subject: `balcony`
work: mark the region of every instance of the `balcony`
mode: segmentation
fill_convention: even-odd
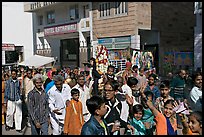
[[[59,2],[24,2],[24,12],[34,12],[39,9],[50,6],[51,5],[55,5],[57,3],[61,3]]]
[[[36,33],[36,36],[39,37],[44,37],[44,31],[40,31]]]
[[[36,52],[36,54],[49,57],[50,55],[51,57],[51,49],[37,49]]]
[[[79,31],[86,32],[86,31],[90,31],[90,18],[82,18],[79,23]]]

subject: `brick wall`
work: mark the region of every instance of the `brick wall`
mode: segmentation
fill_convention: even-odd
[[[163,61],[164,56],[163,52],[185,52],[183,51],[193,52],[194,42],[194,29],[195,23],[194,6],[194,2],[152,2],[152,21],[151,19],[152,25],[152,29],[157,29],[160,33],[159,54],[159,67],[161,71],[159,72],[164,75],[163,67],[164,59]]]
[[[110,17],[102,18],[99,17],[99,4],[101,4],[97,2],[93,2],[93,24],[94,40],[98,39],[96,38],[109,37],[113,37],[122,36],[133,35],[138,34],[138,28],[150,28],[151,22],[150,24],[151,18],[151,14],[150,16],[151,10],[150,12],[151,6],[152,5],[148,2],[128,2],[128,11],[127,15],[121,16],[114,16],[114,7],[113,9],[114,2],[111,2],[111,13],[112,15]]]

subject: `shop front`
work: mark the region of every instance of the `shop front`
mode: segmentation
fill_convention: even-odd
[[[104,38],[99,38],[98,40],[98,44],[106,47],[108,52],[108,58],[109,64],[115,66],[115,67],[117,70],[118,71],[124,70],[126,67],[125,65],[128,58],[130,58],[130,53],[131,37],[129,36],[123,36],[121,37]]]
[[[53,56],[56,58],[57,62],[56,61],[56,66],[65,67],[69,67],[73,68],[79,66],[79,37],[78,26],[77,22],[72,22],[74,23],[62,24],[58,25],[44,28],[44,34],[46,39],[51,45],[52,56]]]

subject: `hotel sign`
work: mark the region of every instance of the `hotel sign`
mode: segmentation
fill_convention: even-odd
[[[44,35],[46,36],[55,35],[64,34],[68,33],[77,32],[77,23],[73,23],[75,24],[65,24],[56,26],[48,27],[44,28]]]
[[[2,51],[15,51],[15,45],[14,44],[10,44],[2,43]]]

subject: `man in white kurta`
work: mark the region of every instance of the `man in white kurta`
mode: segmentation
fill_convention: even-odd
[[[90,98],[90,94],[89,89],[85,84],[85,77],[82,75],[78,75],[77,80],[77,85],[76,85],[71,89],[75,88],[79,90],[80,92],[79,100],[82,102],[82,109],[84,120],[85,122],[89,120],[90,116],[91,116],[87,108],[86,104],[86,100]]]
[[[34,86],[32,78],[32,70],[28,70],[26,74],[28,75],[24,78],[23,83],[24,81],[23,86],[24,86],[23,90],[24,90],[25,101],[27,104],[27,98],[28,94],[32,89],[33,91]]]
[[[50,120],[53,131],[53,135],[61,135],[63,130],[64,125],[64,121],[66,110],[66,101],[71,99],[71,89],[69,85],[67,84],[63,84],[63,80],[64,80],[62,76],[60,75],[55,75],[53,79],[55,83],[55,84],[48,92],[49,100],[48,98],[49,103],[50,113]]]

